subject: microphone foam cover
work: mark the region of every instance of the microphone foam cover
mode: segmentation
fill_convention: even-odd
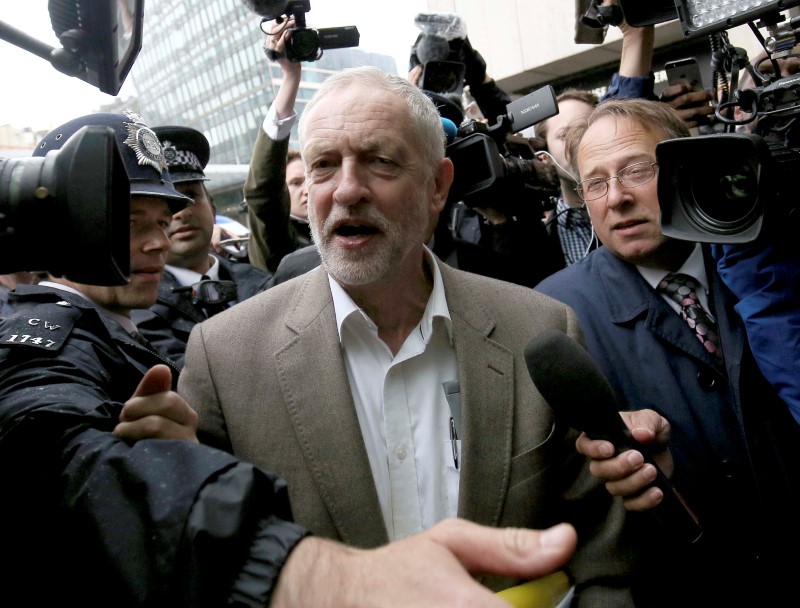
[[[437,35],[430,34],[428,35],[423,35],[417,43],[416,52],[419,61],[424,64],[430,61],[447,61],[450,53],[450,47],[448,41],[444,37]]]
[[[440,117],[441,122],[446,136],[447,145],[451,144],[455,139],[457,135],[458,130],[456,125],[453,121],[449,119],[444,117]]]

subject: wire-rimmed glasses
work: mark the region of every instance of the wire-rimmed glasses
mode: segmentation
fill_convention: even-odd
[[[621,169],[617,175],[606,178],[592,178],[579,182],[575,189],[578,195],[582,200],[587,201],[598,199],[606,195],[609,189],[609,181],[616,178],[624,188],[634,188],[642,185],[650,181],[655,177],[656,173],[657,162],[639,162],[627,166]]]

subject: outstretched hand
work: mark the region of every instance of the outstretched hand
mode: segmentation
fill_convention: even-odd
[[[114,428],[114,434],[124,439],[134,441],[142,439],[179,439],[199,443],[196,435],[199,419],[197,414],[185,400],[172,390],[172,372],[167,365],[156,365],[147,371],[131,398],[124,404],[120,417],[120,423]]]
[[[487,527],[459,519],[448,519],[419,534],[370,550],[357,549],[314,537],[305,538],[292,552],[281,574],[270,605],[274,608],[311,606],[321,608],[345,605],[355,607],[384,608],[404,606],[508,608],[508,603],[474,580],[472,575],[483,573],[533,579],[555,572],[566,563],[574,551],[577,541],[575,529],[570,524],[561,524],[545,530]]]

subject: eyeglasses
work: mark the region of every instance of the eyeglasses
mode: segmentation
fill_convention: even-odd
[[[575,189],[579,197],[585,201],[589,201],[601,198],[607,194],[609,187],[609,181],[616,178],[624,188],[634,188],[642,185],[650,181],[655,177],[656,173],[657,162],[650,163],[644,162],[638,162],[625,167],[619,171],[617,175],[606,178],[591,178],[580,182]]]

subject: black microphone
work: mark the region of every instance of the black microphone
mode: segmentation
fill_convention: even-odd
[[[243,4],[251,11],[263,17],[268,20],[272,20],[276,19],[284,14],[288,6],[289,2],[285,0],[242,0]]]
[[[584,432],[593,439],[603,439],[612,442],[619,453],[634,448],[642,453],[645,461],[656,466],[657,476],[651,485],[659,488],[663,493],[663,500],[650,511],[672,533],[690,543],[696,542],[702,536],[702,529],[697,518],[658,466],[654,463],[647,446],[640,444],[632,437],[619,412],[616,394],[601,370],[585,349],[561,331],[549,329],[534,337],[525,347],[524,355],[529,374],[536,387],[552,408],[574,428]]]
[[[431,61],[447,61],[450,53],[450,47],[447,39],[442,36],[431,34],[422,35],[416,45],[416,54],[421,64],[425,64]]]

